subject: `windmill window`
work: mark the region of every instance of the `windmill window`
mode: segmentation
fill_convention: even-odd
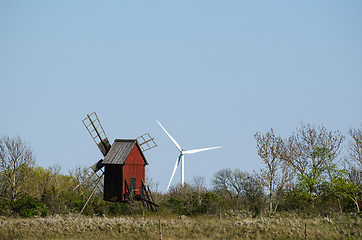
[[[131,191],[135,191],[136,187],[136,178],[130,178],[130,189]]]

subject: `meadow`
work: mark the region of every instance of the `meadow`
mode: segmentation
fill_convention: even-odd
[[[308,216],[302,217],[295,214],[279,214],[269,217],[253,217],[241,213],[237,214],[227,213],[217,216],[198,216],[192,217],[171,215],[165,216],[147,213],[147,215],[114,217],[91,217],[78,214],[48,216],[50,217],[18,218],[0,217],[0,239],[124,239],[246,239],[362,239],[361,217],[357,215],[345,214],[331,216]]]

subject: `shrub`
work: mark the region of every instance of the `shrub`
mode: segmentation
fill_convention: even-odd
[[[130,215],[132,212],[128,203],[112,202],[108,204],[108,209],[107,213],[111,216],[126,215]]]
[[[225,202],[220,195],[215,192],[206,192],[203,197],[202,202],[202,211],[199,213],[216,214],[220,211],[221,208],[225,206]]]
[[[12,209],[15,214],[19,214],[22,217],[45,216],[49,215],[48,214],[48,210],[45,204],[38,200],[29,196],[24,196],[14,203]]]
[[[180,215],[185,215],[186,213],[185,209],[184,208],[184,201],[173,197],[170,197],[166,202],[162,203],[162,207],[164,207],[170,210],[174,213]]]
[[[293,210],[303,210],[311,207],[311,200],[309,193],[306,191],[301,190],[296,188],[291,190],[287,192],[284,199],[281,203],[280,206],[280,210],[286,210],[284,211]]]

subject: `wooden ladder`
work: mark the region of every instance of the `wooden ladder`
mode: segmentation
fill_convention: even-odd
[[[157,212],[157,208],[160,207],[154,201],[152,194],[148,186],[145,185],[143,179],[142,182],[140,194],[136,194],[132,196],[134,196],[136,200],[141,200],[144,208],[153,212]],[[125,183],[126,191],[125,196],[128,200],[132,195],[132,193],[130,188],[126,180],[125,179]]]
[[[142,179],[142,184],[141,188],[142,188],[141,198],[143,205],[144,206],[146,210],[150,210],[153,212],[157,212],[157,208],[160,207],[154,201],[152,194],[148,186],[145,185],[143,180]]]

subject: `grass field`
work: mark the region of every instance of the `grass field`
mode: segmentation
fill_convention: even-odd
[[[89,217],[81,215],[76,215],[54,216],[42,218],[29,218],[25,219],[17,218],[8,218],[0,217],[0,239],[149,239],[161,239],[160,232],[160,224],[161,226],[162,239],[284,239],[362,239],[362,233],[361,218],[357,216],[343,215],[331,217],[315,217],[303,218],[296,215],[279,215],[271,217],[261,217],[253,218],[246,215],[233,215],[218,217],[212,216],[187,217],[148,215],[145,217],[140,216],[134,217],[115,217],[111,218],[103,217]]]

